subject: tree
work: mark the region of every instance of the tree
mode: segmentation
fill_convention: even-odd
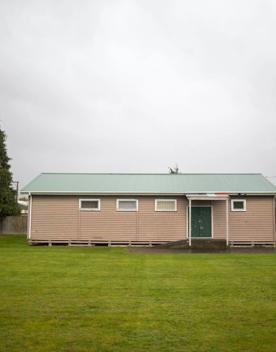
[[[16,194],[12,187],[12,174],[10,170],[10,163],[9,165],[10,158],[8,157],[6,145],[6,135],[4,131],[0,128],[0,219],[2,219],[6,216],[19,214],[19,208],[17,203]]]

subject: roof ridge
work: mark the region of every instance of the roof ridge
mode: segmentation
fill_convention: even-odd
[[[276,187],[276,185],[266,177],[264,175],[264,178],[268,184],[272,185],[272,186]]]
[[[175,176],[180,175],[260,175],[264,176],[263,175],[262,173],[180,173],[176,174],[166,173],[131,173],[125,172],[127,173],[119,172],[43,172],[39,174],[41,175],[50,174],[59,175],[57,174],[64,175],[164,175],[166,176],[171,175]]]

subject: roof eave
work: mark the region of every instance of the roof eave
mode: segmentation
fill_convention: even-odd
[[[174,195],[179,196],[183,195],[184,196],[188,194],[196,194],[194,195],[203,194],[201,195],[208,194],[219,194],[236,195],[234,196],[241,195],[245,195],[243,196],[250,195],[252,196],[257,195],[269,195],[273,196],[276,195],[276,192],[269,192],[271,191],[266,192],[262,191],[248,192],[238,191],[234,192],[224,191],[217,191],[195,192],[141,192],[101,192],[83,192],[61,191],[63,192],[55,191],[34,191],[22,190],[21,192],[22,194],[43,195],[141,195],[139,196],[148,195]]]

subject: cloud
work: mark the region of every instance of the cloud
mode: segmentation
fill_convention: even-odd
[[[276,166],[275,157],[276,146],[275,133],[276,48],[274,42],[276,28],[275,19],[276,5],[271,1],[191,1],[104,1],[100,2],[81,1],[2,1],[0,5],[0,118],[8,134],[8,146],[15,178],[24,183],[42,171],[167,172],[167,167],[177,162],[183,172],[261,172],[274,175]]]

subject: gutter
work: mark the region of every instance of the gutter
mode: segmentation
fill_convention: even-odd
[[[28,218],[28,231],[27,238],[30,239],[31,239],[32,222],[32,195],[33,194],[29,193],[29,201]]]
[[[251,193],[237,192],[213,192],[215,191],[209,192],[183,192],[179,193],[171,192],[151,192],[147,193],[139,192],[102,192],[104,191],[96,192],[75,192],[67,191],[63,192],[49,191],[36,191],[32,192],[28,191],[21,191],[22,194],[35,195],[132,195],[130,196],[137,195],[143,196],[158,195],[165,195],[169,196],[173,195],[175,196],[200,195],[205,196],[209,194],[223,194],[231,196],[258,196],[262,195],[267,196],[276,196],[276,192],[261,192],[263,191]]]
[[[276,248],[276,208],[275,204],[276,200],[276,194],[273,199],[273,203],[272,207],[273,215],[272,213],[273,217],[273,235],[274,245]]]

